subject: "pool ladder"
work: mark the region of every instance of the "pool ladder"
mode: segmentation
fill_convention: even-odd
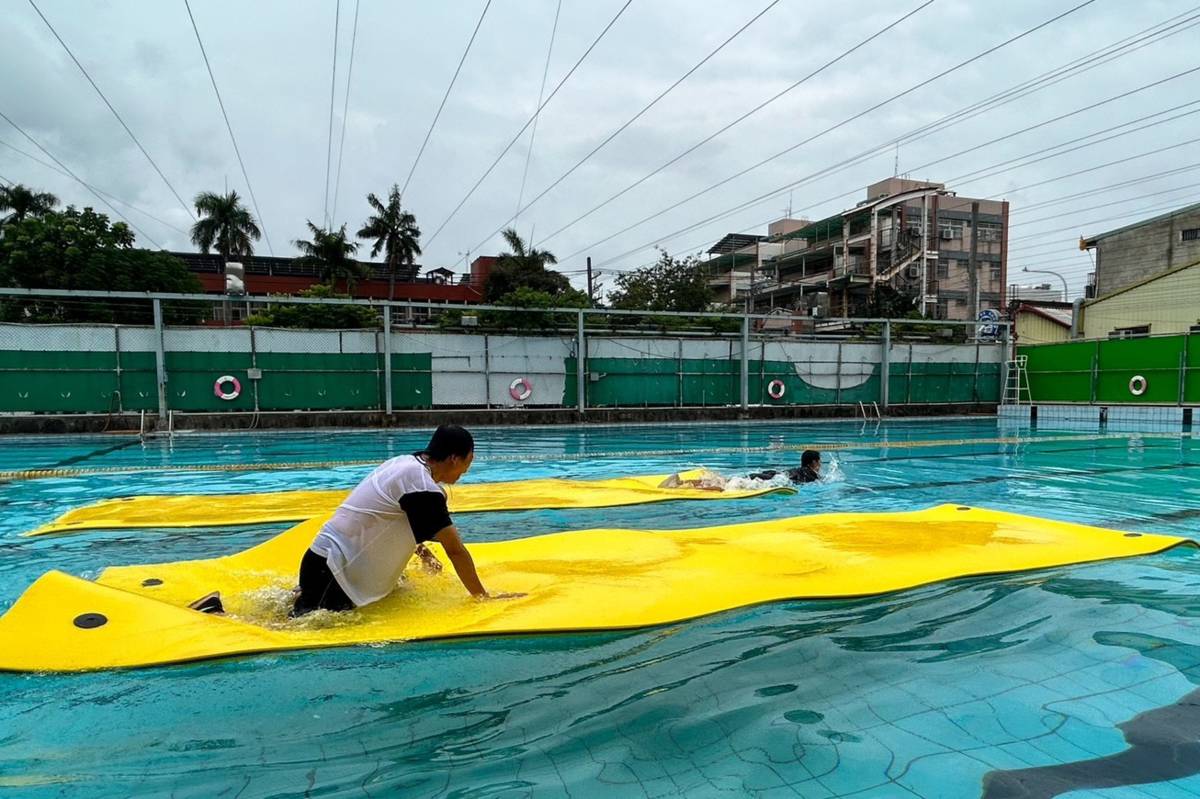
[[[881,422],[881,412],[877,403],[878,402],[871,402],[869,407],[873,409],[874,415],[872,418],[867,406],[861,401],[858,403],[863,420],[866,421],[873,418]]]

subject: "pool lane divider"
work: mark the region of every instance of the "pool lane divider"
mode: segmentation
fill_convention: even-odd
[[[1061,436],[1029,437],[1015,436],[907,441],[845,442],[814,442],[753,447],[716,447],[699,449],[599,451],[563,454],[536,454],[510,455],[477,453],[476,460],[481,462],[514,463],[573,461],[607,458],[628,458],[691,457],[709,455],[787,453],[814,449],[820,451],[889,450],[996,444],[1010,445],[1124,439],[1134,436],[1148,440],[1176,440],[1193,438],[1193,432],[1179,433],[1113,433]],[[378,465],[379,459],[261,463],[195,464],[163,465],[132,465],[75,469],[57,468],[0,471],[0,482],[115,474],[183,472],[222,472],[226,473],[310,470]]]

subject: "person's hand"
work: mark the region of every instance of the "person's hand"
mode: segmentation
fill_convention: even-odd
[[[433,574],[439,574],[443,569],[443,564],[425,547],[418,548],[418,554],[421,560],[422,566],[426,573]]]
[[[527,596],[527,593],[515,592],[499,592],[495,593],[487,593],[477,598],[482,601],[493,600],[506,600],[519,598]]]

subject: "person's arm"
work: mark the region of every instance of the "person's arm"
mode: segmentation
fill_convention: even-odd
[[[476,599],[503,599],[525,596],[519,593],[505,593],[489,594],[480,581],[473,559],[458,533],[456,526],[450,525],[438,533],[434,538],[444,549],[461,582]]]
[[[441,573],[443,566],[439,559],[422,543],[416,546],[415,553],[421,561],[423,568],[430,573]]]

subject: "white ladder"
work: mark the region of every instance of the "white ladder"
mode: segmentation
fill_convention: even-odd
[[[1006,380],[1002,400],[1003,404],[1012,405],[1031,404],[1031,396],[1027,372],[1027,356],[1020,355],[1006,362]]]

